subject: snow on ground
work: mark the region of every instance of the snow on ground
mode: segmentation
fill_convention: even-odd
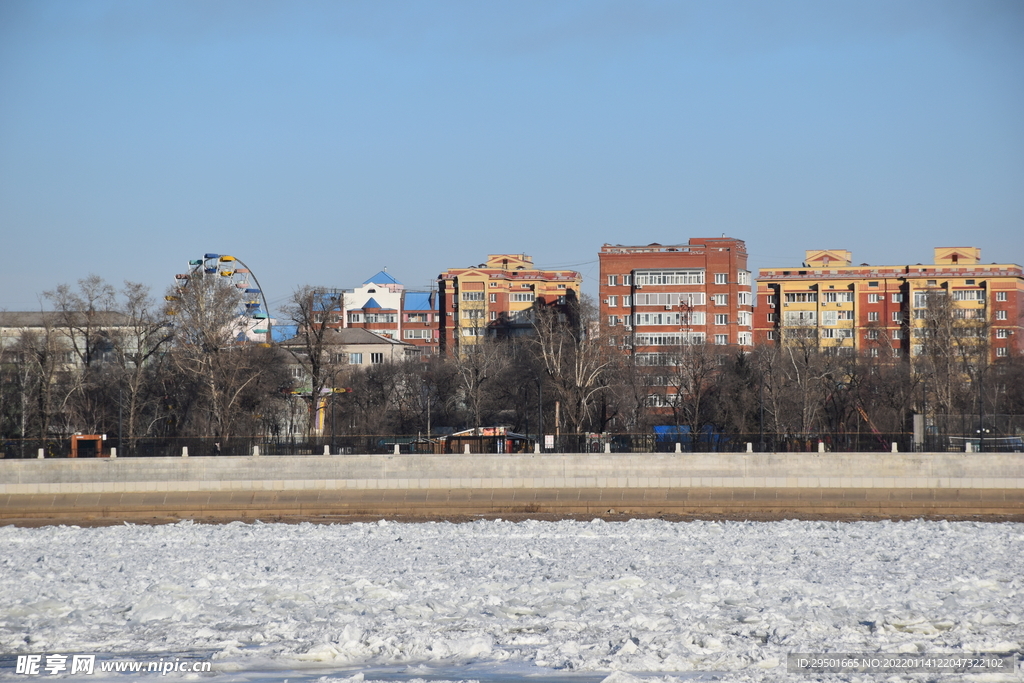
[[[242,524],[157,526],[0,528],[0,654],[69,652],[118,654],[210,652],[222,672],[275,668],[334,681],[361,670],[401,665],[413,672],[439,667],[498,666],[488,671],[595,672],[585,680],[600,680],[606,672],[658,672],[659,677],[721,671],[727,681],[810,680],[785,671],[787,652],[942,652],[1021,651],[1024,646],[1024,524],[952,522],[666,522],[650,520],[615,523],[595,522],[508,522],[318,525]],[[0,677],[15,677],[8,666]]]

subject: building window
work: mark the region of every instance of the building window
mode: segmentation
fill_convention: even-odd
[[[1007,300],[1007,293],[1005,292],[997,292],[995,295],[995,300],[998,302],[1006,302]]]
[[[670,407],[672,404],[669,398],[663,394],[651,394],[646,397],[648,407]]]
[[[623,307],[632,307],[632,295],[626,295],[622,297],[622,303]]]
[[[737,272],[738,280],[738,284],[742,286],[746,286],[750,285],[750,278],[751,274],[750,271],[741,270]]]
[[[996,339],[1004,339],[1008,338],[1008,330],[1004,329],[997,329],[996,332]]]
[[[995,319],[1003,321],[1007,320],[1007,311],[1003,310],[999,310],[1001,311],[996,311],[995,315]]]
[[[902,349],[897,347],[892,349],[892,357],[894,358],[898,358],[902,357]]]
[[[608,324],[609,326],[613,326],[617,325],[617,316],[608,316]]]
[[[715,325],[728,325],[728,314],[715,314]]]
[[[404,335],[406,339],[428,339],[432,338],[432,330],[426,329],[413,329],[409,330],[405,330]]]
[[[866,333],[865,338],[869,340],[877,340],[879,336],[878,330],[870,330]]]
[[[786,326],[817,326],[817,315],[815,311],[786,311],[784,314],[784,322]]]
[[[898,323],[902,323],[903,317],[902,312],[898,311],[894,311],[892,314],[892,322]]]
[[[678,346],[682,344],[695,345],[704,344],[706,337],[704,333],[698,332],[689,332],[685,333],[673,332],[663,332],[661,333],[639,334],[635,335],[635,341],[637,346]]]
[[[879,282],[877,281],[869,281],[868,286],[871,287],[877,287],[879,286]]]
[[[353,313],[349,315],[349,323],[360,323],[362,320],[362,315],[357,313]]]
[[[953,290],[953,300],[958,301],[984,301],[985,297],[984,294],[985,294],[984,290]]]
[[[618,296],[611,296],[609,297],[608,298],[608,306],[611,307],[617,307],[618,303]]]
[[[767,313],[766,316],[766,321],[770,323],[775,323],[779,320],[776,313]]]
[[[937,281],[935,280],[927,280],[926,282],[926,286],[937,286]]]
[[[370,362],[373,364],[378,364],[384,362],[384,354],[380,352],[370,353]]]
[[[521,292],[517,293],[512,293],[510,298],[512,302],[532,302],[535,300],[535,296],[533,292]]]
[[[903,293],[893,293],[891,296],[892,303],[903,303]]]
[[[607,282],[608,286],[618,286],[618,275],[608,275]]]
[[[626,305],[647,306],[703,306],[705,302],[704,292],[688,293],[680,292],[676,293],[672,292],[660,292],[658,293],[637,293],[631,300],[632,304],[623,304]]]
[[[489,302],[492,303],[497,303],[497,294],[495,293],[491,293],[489,298]]]
[[[817,302],[817,293],[811,292],[798,292],[794,293],[785,293],[785,303],[804,303]]]
[[[728,345],[728,334],[714,334],[715,345]]]
[[[480,292],[462,292],[462,301],[478,301],[482,302],[484,299],[484,294],[481,290]]]
[[[872,312],[868,312],[868,322],[879,322],[879,312],[875,311],[870,311]]]
[[[363,364],[363,353],[348,353],[349,360],[348,360],[349,364]]]
[[[837,313],[839,312],[832,310],[825,310],[821,312],[821,324],[825,326],[833,326],[837,324],[838,317]]]
[[[825,302],[832,303],[845,303],[853,301],[853,292],[825,292]]]
[[[894,340],[899,340],[903,338],[903,334],[902,330],[892,330],[891,338]]]
[[[877,358],[879,354],[879,351],[877,347],[876,347],[869,349],[869,356],[873,358]]]
[[[630,274],[626,274],[622,276],[622,283],[624,286],[628,286],[632,285],[632,275]]]
[[[752,346],[752,334],[748,332],[741,332],[738,336],[738,344],[745,346]]]
[[[879,294],[875,293],[870,293],[872,294],[868,294],[868,303],[875,304],[875,303],[879,303]]]
[[[766,295],[766,304],[771,307],[775,307],[778,302],[778,297],[775,295]]]
[[[464,309],[462,317],[465,319],[469,319],[474,320],[483,318],[485,313],[484,309]]]
[[[497,320],[497,311],[491,311],[490,314],[490,320],[495,321]]]
[[[687,325],[696,325],[701,326],[705,325],[705,315],[703,312],[675,313],[669,312],[665,313],[639,313],[635,315],[635,324],[638,326],[649,326],[647,325],[660,326],[667,325],[678,326],[682,324]],[[628,322],[629,316],[625,316]]]
[[[774,340],[776,339],[776,335],[774,330],[769,330],[768,332],[767,330],[766,338],[769,340]]]
[[[636,273],[634,282],[636,286],[655,285],[703,285],[705,281],[705,272],[701,270],[660,270],[640,271]]]
[[[996,356],[999,357],[1005,357],[1008,355],[1007,348],[1005,347],[1000,347],[996,348]]]
[[[713,294],[712,297],[715,306],[724,306],[728,305],[728,294]]]
[[[752,313],[745,311],[740,311],[738,314],[738,324],[742,326],[746,326],[748,327],[752,325]]]
[[[728,273],[715,273],[715,285],[724,285],[728,284]]]

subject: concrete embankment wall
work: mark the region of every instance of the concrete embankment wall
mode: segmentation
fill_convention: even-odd
[[[1024,515],[1024,454],[878,453],[709,454],[620,454],[305,456],[81,459],[0,461],[0,519],[186,518],[241,519],[360,515],[432,516],[515,513],[589,514],[610,511],[641,514],[759,513],[912,515]]]

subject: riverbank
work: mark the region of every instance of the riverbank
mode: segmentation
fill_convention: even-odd
[[[116,522],[229,521],[351,520],[373,518],[440,519],[549,516],[560,518],[607,516],[778,519],[980,518],[1006,520],[1024,519],[1024,458],[1020,454],[862,453],[712,454],[595,454],[327,456],[288,456],[0,461],[0,521],[19,524]]]

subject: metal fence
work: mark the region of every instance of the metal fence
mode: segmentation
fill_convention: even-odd
[[[912,432],[889,433],[793,434],[731,433],[709,430],[696,435],[683,432],[533,435],[517,440],[491,436],[461,436],[455,439],[409,435],[340,435],[308,439],[301,437],[264,437],[141,439],[132,442],[110,438],[97,443],[80,445],[77,457],[108,457],[115,448],[118,457],[204,457],[223,455],[269,455],[286,456],[360,454],[417,454],[476,453],[533,453],[538,443],[540,453],[640,453],[779,452],[889,452],[894,448],[900,452],[1024,452],[1022,436],[988,434],[977,430],[956,434],[927,433],[916,440]],[[53,439],[10,439],[3,441],[0,456],[7,459],[37,458],[41,450],[46,458],[68,458],[71,454],[71,438]]]

